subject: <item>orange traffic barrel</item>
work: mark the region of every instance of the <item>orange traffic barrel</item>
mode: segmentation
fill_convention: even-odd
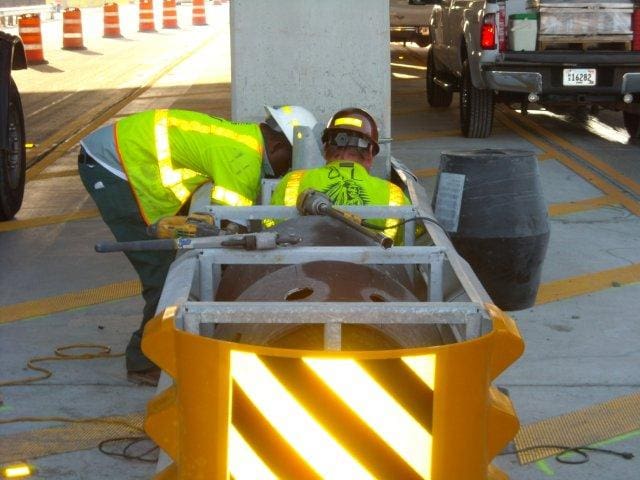
[[[173,29],[178,28],[176,4],[176,0],[163,0],[163,28],[168,29]]]
[[[82,26],[81,13],[80,9],[73,7],[68,7],[63,12],[63,49],[67,49],[71,50],[78,49],[84,49],[83,40]]]
[[[119,12],[119,5],[114,2],[109,3],[105,3],[104,8],[104,38],[118,38],[122,37],[120,29]]]
[[[19,17],[18,23],[19,29],[19,36],[21,37],[24,47],[27,60],[29,64],[40,64],[47,63],[43,54],[41,27],[41,22],[39,14],[27,14]]]
[[[203,26],[207,25],[206,20],[206,14],[204,0],[193,0],[192,7],[192,24],[195,26]]]
[[[139,32],[156,32],[154,19],[153,4],[153,0],[140,0],[139,5]]]

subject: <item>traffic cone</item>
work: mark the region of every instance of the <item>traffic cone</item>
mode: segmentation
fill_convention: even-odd
[[[174,29],[178,28],[176,5],[176,0],[163,0],[163,29]]]
[[[192,24],[195,26],[207,26],[206,18],[206,14],[204,0],[193,0],[192,7]]]
[[[68,7],[63,12],[63,49],[71,50],[84,49],[82,27],[81,13],[80,9],[73,7]]]
[[[43,64],[48,63],[44,58],[42,45],[41,22],[39,14],[27,14],[19,17],[18,23],[19,31],[19,35],[22,39],[26,57],[29,64]]]
[[[120,29],[119,14],[119,5],[114,2],[110,3],[105,3],[104,8],[104,38],[120,38],[122,37]]]
[[[139,5],[139,32],[156,32],[154,19],[153,4],[153,0],[140,0]]]

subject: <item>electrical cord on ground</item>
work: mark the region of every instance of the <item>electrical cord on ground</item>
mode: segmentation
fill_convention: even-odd
[[[47,379],[53,375],[52,371],[43,367],[37,366],[36,363],[54,361],[79,360],[85,360],[103,358],[116,358],[124,356],[124,353],[111,353],[111,347],[97,344],[75,344],[58,347],[54,350],[54,356],[32,357],[27,363],[27,368],[34,371],[41,372],[39,376],[28,377],[21,379],[0,382],[0,387],[9,386],[23,385]],[[74,354],[65,352],[75,349],[98,349],[97,353],[83,353]]]
[[[500,455],[516,455],[527,451],[539,449],[558,449],[562,451],[555,455],[555,460],[560,463],[564,464],[575,465],[587,463],[590,459],[587,452],[607,454],[617,456],[627,460],[630,460],[634,458],[634,454],[629,452],[621,452],[613,450],[586,446],[572,447],[557,445],[537,445],[533,446],[527,447],[524,448],[500,453]],[[571,460],[560,458],[567,453],[574,453],[582,457],[575,460]]]
[[[159,446],[155,445],[139,454],[130,453],[129,450],[139,443],[149,441],[151,440],[145,436],[140,437],[121,437],[104,440],[99,443],[98,448],[100,452],[106,455],[120,457],[129,460],[134,460],[149,463],[156,463],[158,459],[157,455],[151,458],[147,457],[158,450]],[[105,448],[107,445],[119,442],[128,442],[121,451],[109,450]]]
[[[28,384],[47,379],[53,375],[52,371],[35,364],[40,362],[78,360],[86,360],[104,358],[116,358],[124,356],[124,353],[111,353],[111,347],[97,344],[74,344],[55,348],[53,356],[32,357],[27,363],[27,368],[41,373],[41,375],[14,380],[0,382],[0,387],[22,385]],[[147,458],[158,446],[152,447],[138,455],[129,453],[130,448],[142,441],[150,440],[147,436],[131,437],[121,437],[104,440],[97,446],[100,452],[107,455],[122,457],[129,460],[137,460],[151,463],[156,462],[157,458]],[[15,423],[44,422],[73,423],[98,423],[125,426],[134,432],[145,433],[143,429],[124,420],[100,418],[77,418],[53,416],[39,417],[25,416],[20,417],[0,419],[0,425]],[[121,452],[105,450],[103,446],[116,441],[130,441]],[[97,353],[86,352],[73,354],[68,351],[76,349],[97,349]]]

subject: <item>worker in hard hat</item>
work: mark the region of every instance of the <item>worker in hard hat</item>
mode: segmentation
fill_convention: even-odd
[[[164,109],[141,112],[127,117],[94,132],[82,140],[78,162],[79,173],[85,187],[94,200],[104,220],[119,242],[151,239],[146,228],[164,217],[187,211],[192,194],[204,183],[212,181],[211,203],[229,206],[251,206],[259,193],[261,177],[279,177],[289,170],[291,164],[293,129],[297,125],[313,127],[317,120],[303,107],[285,106],[281,107],[265,107],[269,116],[263,124],[236,123],[197,112]],[[176,253],[169,251],[134,251],[125,253],[140,277],[145,304],[140,328],[133,334],[126,350],[126,365],[130,379],[153,383],[160,371],[141,351],[141,342],[144,326],[155,314],[164,282]]]
[[[361,108],[348,108],[339,111],[333,115],[322,135],[326,164],[318,168],[290,172],[277,184],[270,202],[275,205],[295,206],[299,194],[309,188],[317,190],[327,195],[335,205],[375,205],[398,206],[411,204],[402,189],[393,183],[369,174],[374,157],[379,151],[377,125],[372,116]],[[387,219],[370,222],[379,225],[386,235],[393,238],[397,232],[398,219]],[[272,226],[274,222],[266,219],[265,226]]]

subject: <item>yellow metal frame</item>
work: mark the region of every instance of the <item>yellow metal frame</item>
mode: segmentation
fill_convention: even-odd
[[[467,480],[482,479],[503,480],[508,476],[490,464],[493,458],[518,432],[519,423],[509,398],[492,386],[491,382],[524,352],[524,343],[515,323],[510,317],[493,305],[485,305],[493,323],[492,331],[481,337],[463,342],[435,347],[378,351],[334,352],[285,349],[239,344],[198,336],[176,329],[174,324],[176,307],[169,308],[146,326],[142,350],[173,379],[175,384],[150,401],[145,422],[145,430],[171,458],[174,463],[154,478],[159,479],[229,479],[229,447],[232,389],[232,359],[234,352],[287,359],[326,359],[364,361],[433,356],[436,364],[433,394],[431,472],[420,476],[425,479],[444,480],[458,478]]]

